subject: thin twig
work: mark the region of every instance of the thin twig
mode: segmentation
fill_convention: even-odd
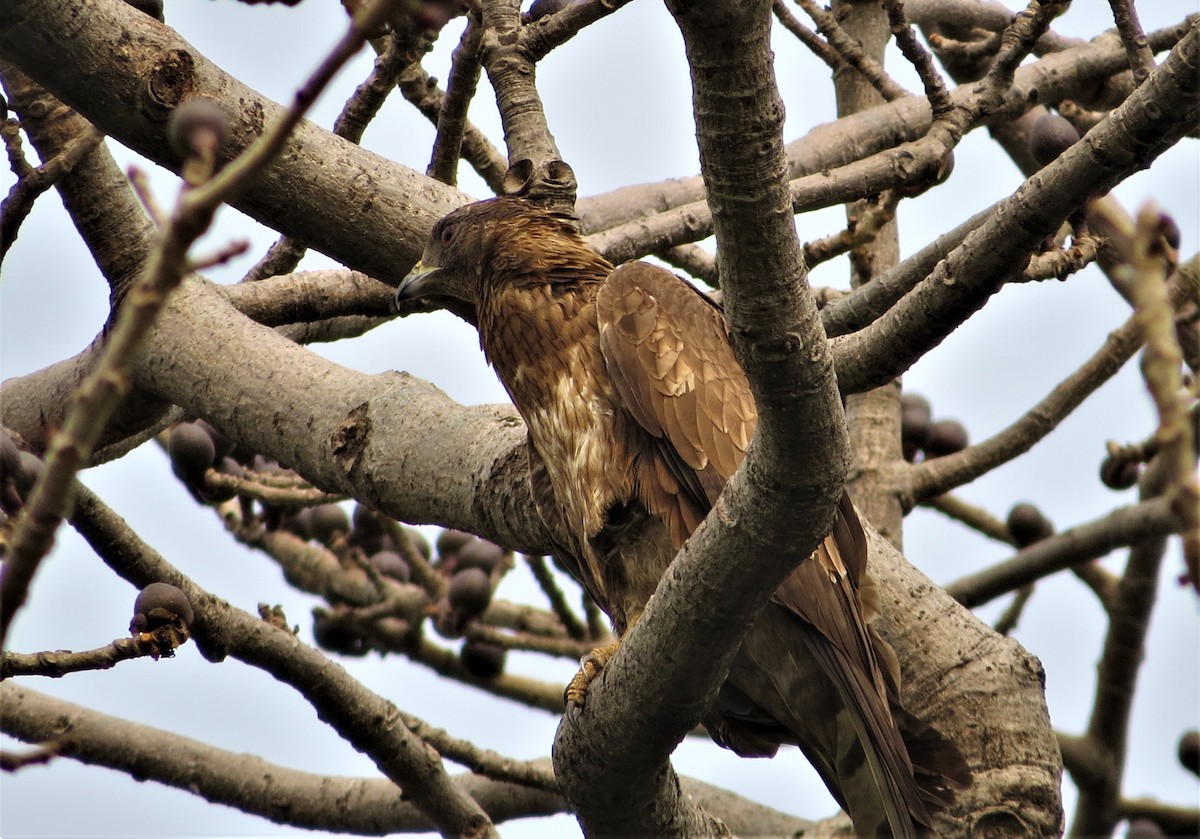
[[[14,752],[7,750],[0,750],[0,771],[14,772],[26,767],[45,764],[58,756],[58,746],[54,741],[46,743],[38,744],[35,748],[21,752]]]
[[[631,0],[573,0],[554,14],[542,17],[523,27],[521,33],[522,46],[535,64],[555,48],[567,42],[585,27],[611,14],[627,4]]]
[[[1129,60],[1135,86],[1144,82],[1155,68],[1154,58],[1141,25],[1133,0],[1109,0],[1116,26]]]
[[[885,0],[884,5],[887,13],[890,29],[902,54],[911,63],[921,79],[931,107],[933,119],[938,120],[951,111],[954,106],[946,87],[945,83],[935,66],[931,55],[919,42],[905,15],[903,2],[899,0]]]
[[[964,524],[989,538],[1009,544],[1014,544],[1011,535],[1005,522],[993,516],[984,509],[968,503],[954,495],[947,493],[923,501],[922,505],[938,511]]]
[[[467,625],[465,632],[466,638],[482,641],[508,649],[522,650],[570,660],[576,662],[592,648],[593,644],[576,638],[551,637],[532,633],[503,631],[479,621],[473,621]]]
[[[1038,281],[1052,279],[1063,280],[1095,261],[1103,240],[1093,236],[1088,235],[1077,238],[1070,248],[1061,248],[1033,255],[1022,274],[1012,279],[1012,283]]]
[[[1032,0],[1029,6],[1016,15],[1012,23],[1004,31],[996,58],[981,82],[979,88],[979,97],[975,100],[981,109],[976,119],[986,116],[1000,106],[1005,94],[1012,86],[1014,73],[1023,60],[1032,52],[1036,43],[1049,29],[1050,21],[1069,4],[1070,0]]]
[[[22,152],[19,136],[19,121],[8,118],[0,127],[0,131],[10,162],[10,167],[17,176],[17,181],[0,204],[0,262],[4,258],[17,236],[20,225],[28,215],[36,199],[53,186],[72,169],[103,140],[104,135],[93,128],[67,141],[60,152],[45,163],[35,168],[26,161]]]
[[[820,33],[824,36],[843,62],[860,72],[880,94],[886,101],[893,101],[911,95],[906,89],[892,78],[877,61],[865,54],[860,44],[846,34],[833,14],[812,0],[797,0],[797,3],[813,21]]]
[[[832,70],[836,71],[844,62],[840,55],[827,42],[823,40],[813,31],[804,25],[790,10],[784,0],[773,0],[772,10],[776,18],[784,28],[790,32],[806,47],[812,52]]]
[[[457,184],[457,171],[467,124],[466,118],[469,105],[475,94],[481,71],[479,52],[482,28],[476,16],[470,16],[459,43],[452,55],[452,62],[446,85],[446,93],[437,123],[437,130],[427,175],[450,185]]]
[[[58,678],[68,673],[112,668],[120,662],[136,658],[150,657],[156,659],[173,657],[175,649],[188,639],[186,631],[180,632],[176,625],[169,624],[152,631],[117,639],[104,647],[80,652],[63,651],[49,651],[25,654],[9,652],[0,654],[0,681],[15,676],[44,676]]]
[[[557,793],[559,786],[552,770],[536,762],[523,761],[508,757],[491,750],[481,748],[466,740],[454,737],[444,730],[415,717],[402,712],[401,717],[412,731],[445,758],[488,778]]]
[[[230,493],[257,500],[265,504],[287,508],[307,507],[346,500],[346,496],[328,493],[299,481],[293,481],[287,486],[274,485],[268,478],[273,477],[251,472],[244,477],[228,474],[211,469],[204,474],[204,490],[222,493]]]
[[[571,638],[582,639],[587,638],[587,628],[571,608],[548,565],[544,556],[526,556],[525,560],[528,567],[542,591],[546,596],[552,611],[557,615]]]
[[[1183,357],[1174,329],[1174,309],[1168,293],[1167,277],[1168,263],[1160,242],[1160,215],[1153,206],[1146,206],[1138,214],[1131,262],[1117,269],[1123,284],[1130,292],[1136,309],[1134,317],[1147,345],[1142,360],[1142,372],[1160,418],[1156,436],[1166,471],[1168,486],[1164,492],[1182,525],[1181,531],[1185,559],[1193,586],[1200,590],[1200,484],[1196,472],[1194,443],[1189,408],[1196,397],[1184,388],[1181,373]]]
[[[859,202],[860,209],[849,221],[845,229],[828,237],[806,243],[802,246],[806,265],[810,268],[855,249],[872,243],[884,228],[895,219],[896,212],[901,196],[899,190],[886,190],[869,202]]]
[[[495,194],[501,194],[503,190],[504,175],[507,169],[507,158],[497,149],[480,129],[470,122],[465,122],[462,146],[462,156]],[[431,76],[418,64],[406,69],[399,79],[399,88],[404,98],[412,104],[431,122],[436,126],[444,105],[445,95]]]
[[[1165,499],[1156,499],[1116,509],[1093,521],[1058,533],[1023,549],[1009,559],[946,585],[946,592],[968,608],[974,608],[1019,587],[1084,562],[1099,558],[1119,548],[1136,544],[1147,539],[1162,537],[1176,531],[1178,524]]]
[[[996,621],[994,628],[997,633],[1007,636],[1015,629],[1024,610],[1035,590],[1034,584],[1030,583],[1018,588],[1012,601]]]
[[[1071,570],[1079,580],[1085,584],[1096,596],[1106,613],[1111,613],[1117,594],[1117,588],[1119,584],[1119,578],[1096,561],[1092,561],[1073,566]]]

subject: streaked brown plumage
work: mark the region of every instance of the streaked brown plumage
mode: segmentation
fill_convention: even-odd
[[[723,317],[709,300],[667,270],[638,261],[615,268],[587,247],[568,219],[511,197],[461,207],[438,223],[421,262],[396,293],[399,300],[420,297],[465,302],[474,308],[483,350],[528,425],[533,490],[543,519],[568,540],[556,552],[609,617],[619,637],[636,620],[676,552],[707,513],[744,455],[758,418],[745,375],[731,353]],[[954,790],[970,781],[964,761],[952,744],[900,707],[896,656],[866,622],[877,606],[866,570],[866,538],[849,498],[843,497],[834,531],[783,583],[751,629],[705,722],[715,741],[744,756],[772,756],[782,742],[799,744],[853,820],[859,836],[918,836],[930,823],[930,814],[951,802]]]

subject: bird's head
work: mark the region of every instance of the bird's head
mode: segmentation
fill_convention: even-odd
[[[613,267],[585,244],[569,216],[551,212],[520,198],[502,197],[473,203],[455,210],[436,223],[421,259],[396,289],[396,306],[407,308],[410,302],[420,300],[461,314],[464,305],[475,312],[489,294],[504,287],[574,281],[595,272],[601,280]]]

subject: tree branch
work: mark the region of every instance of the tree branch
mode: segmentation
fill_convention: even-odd
[[[488,818],[475,802],[454,786],[439,760],[411,730],[395,705],[366,689],[329,658],[298,640],[292,633],[233,607],[200,588],[149,547],[93,493],[80,486],[72,524],[115,573],[140,588],[154,581],[169,582],[182,590],[195,609],[193,636],[203,655],[214,661],[231,655],[268,673],[297,690],[341,737],[372,759],[376,766],[446,833],[485,836],[495,835]]]
[[[804,136],[788,144],[789,176],[794,179],[837,169],[926,135],[931,127],[931,113],[925,96],[911,96],[871,109],[870,114],[855,114],[815,127]],[[1029,105],[1028,98],[1035,90],[1037,102],[1054,103],[1066,98],[1077,98],[1127,67],[1125,54],[1117,38],[1101,36],[1094,43],[1078,44],[1068,51],[1051,55],[1015,71],[1010,101],[993,120],[1007,120]],[[703,182],[699,176],[660,183],[623,187],[601,195],[579,199],[576,211],[583,221],[583,231],[596,235],[622,225],[704,200]],[[1168,50],[1187,34],[1196,14],[1177,25],[1148,34],[1148,40],[1155,51]],[[636,256],[663,248],[660,233],[648,231],[644,245],[627,245]],[[957,103],[973,95],[971,84],[952,90],[951,99]],[[867,194],[887,187],[873,183]],[[906,4],[912,18],[913,3]],[[615,240],[616,232],[604,234]],[[829,204],[842,203],[834,198]]]
[[[922,283],[893,307],[886,316],[857,333],[836,342],[835,351],[840,386],[847,394],[871,388],[898,376],[984,304],[1008,279],[1022,271],[1039,240],[1053,231],[1092,194],[1106,190],[1146,165],[1181,138],[1200,116],[1197,64],[1200,47],[1200,24],[1183,39],[1160,68],[1101,124],[1001,202],[993,216],[971,233]]]
[[[975,608],[1019,587],[1075,565],[1101,557],[1114,550],[1135,544],[1145,539],[1162,537],[1177,531],[1178,524],[1166,500],[1157,499],[1117,509],[1092,522],[1062,531],[1019,552],[1010,559],[976,573],[961,578],[945,586],[948,594],[968,608]]]
[[[906,491],[910,495],[909,504],[930,498],[966,484],[1000,464],[1008,461],[1027,451],[1066,418],[1084,399],[1112,377],[1134,354],[1143,341],[1136,317],[1131,317],[1126,323],[1109,334],[1100,348],[1076,370],[1022,416],[990,438],[959,452],[912,465]],[[1174,299],[1179,302],[1183,292],[1177,285],[1173,290]]]
[[[136,152],[176,172],[182,160],[169,149],[162,123],[170,112],[188,98],[203,97],[220,103],[230,119],[230,138],[220,149],[218,163],[227,162],[248,147],[282,113],[282,106],[264,98],[215,66],[171,29],[120,0],[11,0],[0,5],[0,53],[104,131]],[[278,231],[298,238],[340,262],[384,280],[398,282],[417,259],[434,221],[470,199],[453,188],[429,182],[424,175],[367,151],[304,121],[288,141],[286,166],[270,166],[230,203]],[[88,74],[60,61],[61,21],[77,21],[71,43],[79,61],[87,61]]]
[[[111,768],[139,779],[150,779],[280,824],[301,828],[377,836],[437,829],[438,825],[410,797],[399,795],[394,782],[381,778],[337,777],[306,772],[275,764],[253,755],[227,751],[184,736],[80,707],[9,682],[0,686],[0,713],[5,733],[28,742],[52,741],[61,755],[88,764]],[[556,794],[528,786],[502,782],[473,774],[457,776],[450,781],[459,797],[477,801],[494,823],[514,818],[562,813],[566,803]]]

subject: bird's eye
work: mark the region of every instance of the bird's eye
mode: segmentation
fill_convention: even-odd
[[[446,224],[441,230],[438,237],[440,242],[443,246],[448,245],[452,242],[456,232],[456,224]]]

